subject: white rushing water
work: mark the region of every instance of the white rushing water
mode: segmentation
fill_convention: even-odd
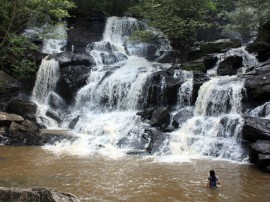
[[[237,56],[242,57],[243,61],[242,63],[243,67],[238,70],[238,74],[242,74],[245,73],[247,68],[254,67],[258,64],[258,62],[255,55],[248,53],[249,52],[245,50],[246,46],[242,46],[242,47],[231,49],[228,51],[224,53],[220,53],[216,55],[218,59],[218,60],[215,66],[211,69],[207,71],[207,75],[208,74],[212,76],[216,76],[217,74],[217,69],[220,63],[230,56]]]
[[[67,152],[73,154],[86,155],[93,154],[97,152],[113,158],[121,157],[130,150],[145,150],[151,143],[151,138],[145,134],[145,129],[150,129],[150,123],[142,121],[140,116],[136,115],[139,110],[143,109],[145,97],[147,79],[155,72],[168,69],[172,65],[153,63],[144,58],[148,57],[153,47],[146,44],[134,44],[129,41],[129,37],[133,32],[143,30],[159,32],[150,28],[145,24],[133,18],[127,18],[109,17],[107,22],[102,41],[87,44],[86,52],[94,58],[96,64],[88,75],[87,84],[78,91],[73,105],[68,108],[70,112],[65,118],[60,127],[67,129],[74,121],[73,132],[80,138],[72,142],[66,141],[53,146],[49,145],[44,147],[54,152]],[[202,85],[195,105],[194,116],[182,123],[180,128],[168,134],[161,145],[160,150],[153,155],[160,156],[166,156],[166,161],[175,157],[178,161],[195,156],[211,156],[216,158],[242,161],[245,157],[240,144],[241,131],[243,123],[241,116],[241,104],[243,89],[243,81],[235,77],[216,77]],[[57,62],[52,59],[43,62],[38,73],[37,80],[33,94],[33,98],[40,104],[44,104],[45,108],[40,108],[40,121],[48,127],[59,126],[43,114],[52,107],[48,104],[49,96],[53,97],[60,106],[63,101],[53,90],[58,79]],[[193,72],[174,70],[174,79],[181,79],[182,83],[178,90],[176,110],[188,109],[192,111],[193,79]],[[168,40],[159,39],[159,45],[155,46],[151,54],[159,57],[160,53],[171,49]],[[165,77],[161,75],[160,82],[160,100],[165,99],[165,92],[167,85]],[[45,89],[44,81],[49,82],[51,86]]]
[[[241,161],[246,158],[246,153],[242,148],[240,143],[241,141],[241,133],[244,122],[243,118],[241,116],[241,105],[243,85],[243,81],[235,77],[216,77],[205,83],[201,87],[199,91],[199,95],[196,102],[194,116],[186,121],[179,130],[171,133],[170,150],[171,158],[180,155],[197,157],[202,155],[215,157],[221,159],[227,159]]]

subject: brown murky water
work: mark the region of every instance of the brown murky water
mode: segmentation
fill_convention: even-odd
[[[241,164],[236,164],[225,161],[195,160],[187,163],[154,163],[152,159],[147,159],[132,156],[117,160],[109,159],[99,156],[82,157],[66,155],[55,155],[36,147],[14,147],[0,146],[0,186],[27,187],[45,187],[75,194],[82,201],[124,201],[157,202],[162,201],[166,202],[191,201],[228,201],[249,202],[253,201],[262,202],[270,201],[270,175],[266,173],[261,172],[251,165]],[[222,187],[214,190],[207,189],[205,185],[208,173],[211,168],[215,169],[222,183]]]

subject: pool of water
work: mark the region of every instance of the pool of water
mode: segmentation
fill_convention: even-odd
[[[248,164],[242,164],[225,161],[199,159],[183,162],[166,163],[157,161],[155,158],[135,156],[129,156],[113,159],[98,155],[81,156],[62,154],[56,154],[38,147],[18,147],[0,146],[0,186],[5,187],[41,187],[52,188],[57,190],[74,194],[82,201],[129,201],[152,202],[164,201],[168,202],[187,201],[232,201],[245,202],[258,201],[262,202],[270,200],[270,175],[262,172],[253,166]],[[217,174],[223,186],[213,190],[206,188],[207,177],[210,169],[215,169]]]

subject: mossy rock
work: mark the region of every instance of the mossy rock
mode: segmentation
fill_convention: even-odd
[[[19,90],[20,88],[20,82],[15,79],[2,71],[0,71],[0,91],[1,95],[3,93],[7,93],[11,92],[15,90]]]
[[[185,63],[187,64],[183,64],[181,67],[181,69],[188,71],[197,71],[204,72],[205,74],[206,70],[206,69],[204,65],[202,64],[204,63]]]
[[[241,46],[241,41],[239,40],[221,39],[219,40],[205,43],[200,46],[201,53],[204,54],[217,53],[221,53],[226,51],[231,48],[236,48]]]

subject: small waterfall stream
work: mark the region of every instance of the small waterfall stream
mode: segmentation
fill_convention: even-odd
[[[111,157],[124,155],[128,150],[137,149],[145,150],[150,140],[145,137],[145,129],[150,129],[150,124],[142,120],[136,113],[144,107],[146,85],[148,78],[155,72],[167,70],[172,65],[151,62],[144,58],[151,56],[160,57],[164,52],[172,50],[168,40],[161,37],[159,43],[155,46],[143,43],[135,44],[129,41],[129,37],[133,32],[143,30],[152,31],[156,34],[161,34],[156,30],[150,28],[145,24],[133,18],[127,18],[109,17],[103,35],[103,40],[96,42],[87,45],[85,52],[94,58],[96,65],[92,67],[87,80],[87,84],[78,91],[73,105],[68,107],[67,114],[60,128],[68,129],[72,121],[77,120],[73,130],[80,138],[73,143],[65,142],[55,146],[49,145],[44,147],[53,151],[62,151],[74,154],[86,155],[98,152]],[[180,128],[172,132],[165,138],[162,149],[154,155],[172,157],[177,156],[178,160],[187,155],[191,157],[198,156],[210,156],[221,159],[227,159],[237,161],[242,161],[247,157],[241,146],[241,132],[243,124],[241,102],[244,95],[243,81],[235,76],[214,77],[201,86],[195,106],[192,106],[193,84],[194,80],[192,72],[180,70],[173,70],[175,79],[183,79],[182,83],[178,90],[176,110],[187,109],[195,112],[193,117],[184,122]],[[49,60],[44,59],[38,72],[36,84],[33,93],[33,100],[49,109],[48,96],[55,96],[59,102],[63,102],[59,96],[53,91],[59,77],[58,72],[58,63],[53,59]],[[48,127],[59,127],[59,124],[53,122],[40,111],[40,121]],[[166,79],[161,76],[160,82],[161,100],[166,100],[162,93],[167,87]],[[228,54],[246,54],[243,49]],[[248,59],[244,66],[248,67]]]

